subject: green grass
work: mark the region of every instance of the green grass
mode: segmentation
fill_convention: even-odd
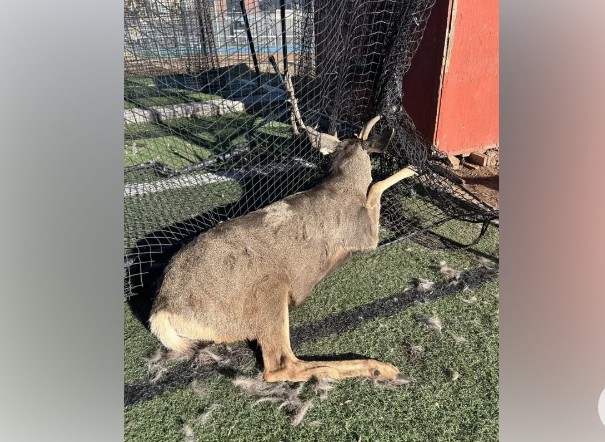
[[[253,126],[259,124],[260,118],[241,113],[194,119],[184,118],[168,121],[161,124],[151,123],[137,123],[125,125],[125,149],[124,158],[125,166],[132,166],[153,161],[162,163],[171,168],[179,168],[198,163],[217,154],[224,153],[238,146],[254,143],[256,155],[267,155],[277,151],[285,153],[292,148],[290,129],[288,125],[275,121],[271,121],[259,127],[253,133],[249,133]]]
[[[156,396],[151,400],[127,406],[125,410],[125,438],[129,441],[183,441],[182,424],[189,423],[199,441],[494,441],[498,439],[498,283],[493,281],[472,290],[462,292],[433,302],[416,304],[393,315],[369,321],[350,331],[303,344],[293,350],[299,355],[358,353],[393,363],[414,380],[410,384],[393,390],[375,388],[372,383],[349,380],[339,383],[324,402],[316,400],[300,426],[292,427],[287,413],[269,404],[253,405],[255,398],[248,397],[234,386],[230,377],[219,374],[200,381],[207,393],[202,399],[186,388]],[[319,284],[305,304],[291,312],[291,325],[295,327],[401,292],[411,285],[412,278],[421,277],[436,281],[445,279],[433,265],[443,260],[456,269],[475,268],[478,264],[473,254],[459,250],[430,249],[408,240],[383,250],[357,255],[328,279]],[[157,342],[125,307],[125,381],[132,382],[148,378],[144,358],[158,347]],[[454,239],[461,241],[478,233],[479,227],[463,223],[449,223],[441,227],[442,233],[455,232]],[[498,257],[498,229],[491,226],[486,235],[474,249]],[[437,314],[444,325],[441,335],[415,320],[419,315],[428,316]],[[220,405],[205,423],[196,422],[196,417],[214,403]],[[424,352],[420,358],[413,360],[406,353],[410,345],[423,346]],[[457,345],[451,335],[464,336],[467,341]],[[302,396],[315,397],[310,389],[302,392]],[[454,370],[461,376],[455,381],[450,378]],[[320,420],[319,427],[309,424]]]
[[[130,109],[143,106],[146,107],[170,105],[191,102],[200,102],[222,98],[216,95],[191,91],[191,90],[179,88],[164,88],[158,89],[155,85],[153,79],[145,77],[138,77],[136,78],[129,78],[125,80],[124,91],[124,109]]]
[[[124,100],[125,109],[130,109],[138,107],[146,107],[172,105],[193,102],[202,102],[222,98],[219,96],[210,94],[187,92],[180,89],[168,89],[156,90],[154,89],[149,91],[149,95],[143,95],[143,91],[137,89],[137,95],[132,94],[132,98]],[[155,96],[150,94],[156,94]]]
[[[157,193],[151,193],[141,196],[124,198],[124,215],[126,221],[124,227],[125,247],[133,247],[137,240],[157,229],[209,212],[218,207],[237,201],[241,198],[242,192],[240,185],[234,181],[224,181],[205,185],[178,189],[165,190]],[[166,211],[167,206],[172,209]],[[178,200],[178,204],[173,203]]]
[[[171,168],[181,168],[211,157],[214,154],[209,150],[196,145],[176,136],[161,137],[144,139],[131,142],[125,149],[125,163],[129,165],[141,164],[153,161],[159,161]]]

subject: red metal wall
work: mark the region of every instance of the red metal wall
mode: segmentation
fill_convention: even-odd
[[[404,106],[421,132],[442,150],[455,154],[484,150],[499,145],[499,85],[498,81],[499,65],[499,25],[499,9],[498,0],[437,0],[430,17],[425,34],[406,77],[404,89]]]

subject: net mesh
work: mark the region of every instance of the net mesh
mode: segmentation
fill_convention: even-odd
[[[392,128],[396,131],[388,152],[373,159],[375,180],[385,177],[408,165],[414,165],[420,174],[391,187],[382,197],[381,244],[386,245],[454,218],[486,225],[499,214],[466,190],[445,163],[446,157],[422,137],[401,105],[404,75],[419,44],[434,0],[125,0],[124,110],[125,138],[124,202],[125,212],[125,296],[152,289],[155,278],[175,251],[194,237],[218,223],[249,212],[291,194],[311,187],[325,176],[330,161],[292,134],[291,111],[283,81],[269,61],[271,56],[291,76],[304,123],[344,138],[356,136],[365,122],[377,114],[383,115],[376,129]]]

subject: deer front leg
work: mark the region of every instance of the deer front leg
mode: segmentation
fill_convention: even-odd
[[[384,191],[398,182],[404,179],[412,176],[416,174],[416,171],[410,166],[399,171],[386,179],[375,183],[370,187],[367,195],[365,208],[368,212],[370,220],[370,233],[373,239],[371,250],[377,247],[379,238],[380,199]]]
[[[397,183],[402,180],[410,177],[416,175],[416,171],[411,167],[406,167],[389,177],[381,181],[374,183],[369,189],[366,202],[366,207],[370,209],[375,207],[379,207],[380,199],[383,192]]]
[[[367,377],[379,379],[395,379],[399,371],[394,365],[370,359],[366,360],[326,361],[303,361],[297,358],[292,351],[290,343],[288,309],[287,299],[289,294],[285,291],[282,296],[283,302],[279,303],[279,311],[273,311],[271,316],[272,320],[267,322],[262,334],[258,339],[262,349],[264,368],[263,379],[268,382],[289,381],[297,382],[324,377],[335,379],[340,379],[348,377]]]

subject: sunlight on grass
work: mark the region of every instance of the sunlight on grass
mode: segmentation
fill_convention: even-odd
[[[130,165],[141,164],[153,161],[161,162],[168,167],[173,168],[181,168],[191,164],[197,163],[211,157],[214,154],[209,150],[205,149],[186,141],[179,137],[175,136],[167,136],[154,138],[142,139],[128,143],[125,147],[125,164]]]

